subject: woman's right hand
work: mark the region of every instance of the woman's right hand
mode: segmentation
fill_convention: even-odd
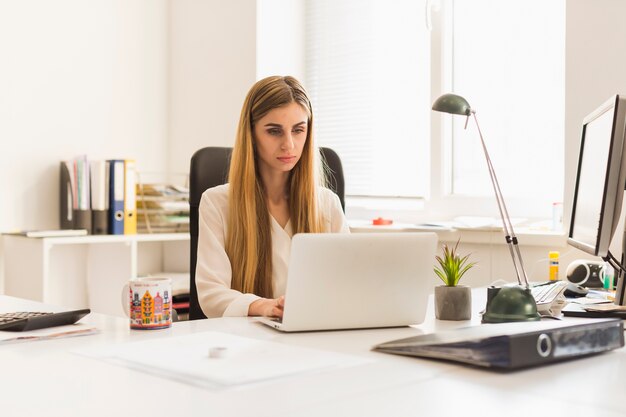
[[[282,296],[276,299],[264,299],[266,298],[259,299],[250,304],[248,312],[248,316],[260,316],[275,317],[282,318],[284,309],[285,298],[286,297]]]

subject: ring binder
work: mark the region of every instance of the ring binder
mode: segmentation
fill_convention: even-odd
[[[106,160],[91,161],[90,168],[91,192],[92,228],[92,234],[99,235],[108,233],[108,207],[109,203],[108,198],[109,193],[108,186],[108,164]]]
[[[109,188],[109,234],[124,234],[124,160],[111,160],[109,165],[110,169]]]
[[[78,210],[73,210],[74,224],[74,229],[83,229],[87,230],[88,234],[90,234],[92,229],[92,210],[80,210],[76,209]]]
[[[89,175],[89,164],[85,157],[81,157],[74,160],[68,161],[61,161],[60,166],[60,229],[64,230],[75,229],[85,229],[90,234],[92,230],[92,215],[90,207],[90,202],[88,197],[90,192]]]
[[[457,330],[440,332],[387,342],[376,346],[371,350],[394,354],[438,359],[458,362],[495,369],[515,369],[545,364],[594,354],[624,347],[624,329],[621,319],[590,319],[570,322],[525,322],[494,324],[462,328]]]
[[[73,229],[73,183],[69,164],[71,163],[65,161],[61,161],[60,166],[60,229]]]
[[[97,235],[103,235],[108,233],[108,210],[92,210],[92,220],[91,225],[92,229],[92,234]]]

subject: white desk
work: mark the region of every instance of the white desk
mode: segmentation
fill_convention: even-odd
[[[498,373],[455,364],[369,352],[374,344],[427,331],[449,328],[467,323],[438,322],[433,319],[430,305],[427,322],[414,328],[282,334],[245,318],[228,318],[176,323],[171,329],[155,331],[129,331],[126,319],[92,313],[84,319],[103,330],[100,334],[73,338],[0,345],[1,416],[123,416],[138,415],[203,416],[419,416],[625,416],[626,408],[623,393],[626,382],[626,350],[622,349],[597,356],[511,373]],[[169,337],[212,330],[293,345],[346,353],[373,359],[371,363],[353,367],[283,378],[258,384],[223,390],[208,390],[154,376],[75,354],[69,351],[111,343]],[[0,295],[0,311],[41,308],[41,304]]]

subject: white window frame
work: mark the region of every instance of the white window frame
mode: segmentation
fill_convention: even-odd
[[[430,182],[429,193],[424,198],[359,196],[346,196],[346,214],[349,219],[371,219],[382,216],[390,218],[397,222],[420,223],[435,221],[447,221],[461,215],[499,217],[495,196],[487,196],[481,197],[456,195],[452,195],[452,118],[432,111],[431,116],[430,161]],[[452,69],[452,46],[451,29],[452,21],[452,0],[431,0],[425,9],[424,19],[429,14],[432,23],[431,42],[431,102],[444,93],[451,91]],[[291,7],[286,9],[280,0],[257,0],[258,7],[269,8],[275,19],[283,17],[285,22],[289,23],[285,29],[297,35],[298,41],[294,44],[281,49],[283,62],[275,57],[271,59],[258,57],[257,67],[261,63],[257,78],[269,75],[289,72],[301,79],[305,79],[302,56],[303,38],[304,17],[302,0],[294,0]],[[512,217],[523,217],[532,221],[538,219],[534,214],[532,205],[521,199],[507,197],[508,190],[503,189],[507,206]],[[262,40],[267,45],[275,44],[275,39]],[[471,122],[467,129],[475,129],[475,125]],[[487,170],[486,162],[482,160],[476,163],[483,163]]]
[[[433,218],[443,217],[450,219],[456,216],[479,216],[500,217],[494,193],[486,196],[470,196],[453,193],[452,174],[453,164],[452,155],[453,141],[452,123],[464,123],[463,117],[449,116],[434,112],[431,116],[431,157],[433,162],[431,166],[431,194],[425,208],[426,216]],[[433,0],[437,5],[438,12],[433,13],[433,30],[431,36],[432,59],[431,64],[431,102],[435,101],[441,94],[453,92],[453,41],[452,37],[453,23],[453,0]],[[505,198],[505,203],[511,217],[525,218],[530,222],[545,220],[550,202],[546,201],[544,205],[537,205],[537,201],[531,201],[527,198],[515,197],[512,191],[505,188],[501,190]],[[476,124],[470,119],[467,130],[476,130]],[[487,172],[487,165],[485,157],[475,163],[482,164]],[[489,138],[485,139],[489,148]],[[481,147],[477,141],[476,148]],[[520,165],[520,171],[525,168]],[[481,116],[477,114],[479,121]],[[565,194],[561,194],[562,200]]]

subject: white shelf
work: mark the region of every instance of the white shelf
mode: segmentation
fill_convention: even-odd
[[[95,312],[120,316],[124,315],[121,302],[123,286],[131,279],[144,275],[167,271],[179,273],[189,273],[189,243],[190,237],[188,233],[165,233],[163,234],[102,235],[32,238],[16,235],[3,235],[5,294],[67,307],[90,308]]]
[[[177,241],[186,241],[190,239],[189,233],[156,233],[154,234],[117,235],[96,235],[76,236],[54,237],[32,238],[21,236],[15,236],[20,238],[40,240],[50,244],[58,245],[67,244],[80,244],[103,243],[139,242],[154,242]]]

